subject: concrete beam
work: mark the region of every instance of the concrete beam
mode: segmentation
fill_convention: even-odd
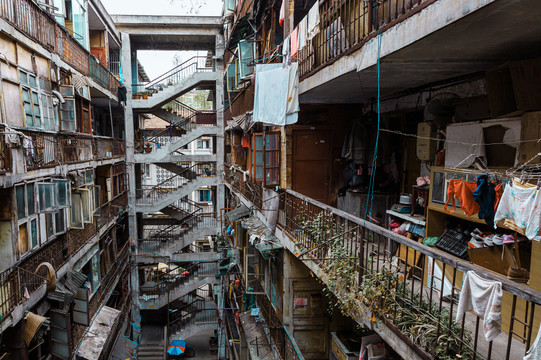
[[[424,9],[387,30],[381,36],[381,47],[380,55],[382,59],[445,27],[496,1],[494,0],[474,0],[468,1],[446,0],[438,0]],[[343,56],[333,63],[300,82],[299,87],[299,94],[303,94],[343,75],[352,72],[361,72],[377,64],[378,56],[378,38],[376,37],[368,41],[358,50],[348,56]]]
[[[188,162],[216,162],[216,155],[186,155],[182,154],[176,155],[170,155],[165,152],[153,152],[146,154],[135,154],[135,162],[140,163],[165,163]]]
[[[209,261],[220,260],[221,253],[217,252],[197,252],[193,253],[185,253],[171,254],[171,261],[188,262],[194,262]],[[157,260],[156,256],[151,256],[139,255],[137,258],[137,262],[140,264],[155,264]]]
[[[221,16],[190,16],[162,15],[113,15],[111,17],[118,28],[119,27],[123,32],[125,27],[141,28],[179,27],[208,28],[222,29],[222,20]]]

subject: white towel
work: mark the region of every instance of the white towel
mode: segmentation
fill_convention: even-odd
[[[474,313],[483,319],[483,327],[486,340],[491,341],[495,339],[501,332],[501,324],[502,320],[501,315],[502,293],[502,286],[501,282],[491,281],[484,279],[472,271],[465,273],[457,311],[456,318],[457,323],[462,321],[462,316],[467,312],[473,310]]]
[[[538,333],[536,338],[533,344],[527,352],[526,354],[523,358],[523,360],[540,360],[541,358],[541,345],[540,341],[541,337],[541,330],[538,330]]]
[[[308,15],[307,32],[308,39],[312,39],[319,31],[320,16],[319,15],[319,1],[316,1],[315,3],[309,11]]]

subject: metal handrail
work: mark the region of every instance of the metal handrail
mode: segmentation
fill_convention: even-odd
[[[152,89],[152,87],[163,81],[168,79],[184,70],[191,68],[195,66],[195,70],[202,69],[211,69],[204,66],[200,68],[198,60],[202,59],[204,65],[206,62],[206,56],[195,56],[178,65],[152,80],[148,82],[145,86],[148,89]]]

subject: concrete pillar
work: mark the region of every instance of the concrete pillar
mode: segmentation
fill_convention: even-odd
[[[215,106],[217,119],[218,133],[216,139],[217,172],[221,180],[219,185],[217,187],[217,200],[216,209],[218,215],[220,210],[225,207],[225,188],[223,184],[224,159],[225,155],[224,142],[224,134],[225,136],[224,124],[224,62],[222,57],[222,61],[217,59],[215,64],[217,75],[215,98]],[[218,56],[224,53],[225,47],[224,39],[222,34],[218,34],[216,37],[216,49],[215,54]]]
[[[135,132],[134,125],[134,115],[132,107],[132,61],[130,37],[127,33],[121,33],[122,44],[121,57],[123,72],[123,77],[124,85],[127,89],[127,100],[125,110],[126,160],[129,185],[128,196],[129,239],[131,247],[131,255],[137,255],[138,247],[137,241],[138,237],[135,202],[136,196],[136,179],[134,151],[134,136]],[[130,276],[132,300],[132,307],[131,312],[132,316],[132,320],[140,329],[140,315],[138,303],[139,293],[139,280],[137,267],[133,267]],[[134,340],[137,340],[137,335]]]

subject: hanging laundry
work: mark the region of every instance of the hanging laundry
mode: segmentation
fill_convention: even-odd
[[[319,31],[320,16],[319,13],[319,1],[316,1],[315,3],[309,11],[308,15],[307,26],[307,37],[311,40]]]
[[[345,139],[342,149],[342,157],[346,160],[351,162],[356,165],[363,165],[368,164],[368,158],[367,156],[369,140],[368,137],[369,132],[368,132],[366,127],[361,121],[357,121],[353,123],[353,124],[348,134]]]
[[[289,57],[290,51],[290,36],[288,35],[284,41],[282,47],[282,49],[283,63],[288,64],[290,61],[289,62],[290,56]]]
[[[512,219],[519,228],[525,229],[525,236],[530,240],[534,239],[539,232],[541,223],[541,216],[538,215],[541,208],[541,197],[537,187],[525,188],[517,186],[513,184],[506,186],[496,212],[494,221],[496,224],[499,220],[506,219]]]
[[[300,109],[298,97],[298,62],[288,64],[266,64],[256,65],[254,104],[253,121],[283,126],[296,123],[298,119],[298,112]]]
[[[298,42],[299,44],[298,37],[298,27],[297,27],[292,31],[291,36],[291,58],[295,57],[297,55],[298,51]]]
[[[494,218],[496,209],[503,192],[503,187],[501,183],[497,184],[488,181],[488,176],[484,174],[477,177],[477,187],[472,196],[479,205],[478,217],[485,220],[486,223],[490,226],[494,226]]]
[[[285,16],[285,2],[289,0],[282,0],[281,6],[280,8],[279,19],[279,23],[282,28],[284,26]]]
[[[523,358],[523,360],[540,360],[541,358],[541,326],[540,326],[535,340],[526,354]]]
[[[473,164],[474,161],[479,158],[483,161],[485,161],[485,144],[483,129],[480,124],[458,124],[456,125],[449,125],[446,130],[445,155],[445,167],[453,167],[466,168]]]
[[[491,341],[495,339],[501,332],[501,324],[502,320],[501,315],[502,293],[503,294],[501,282],[487,280],[481,277],[472,271],[470,271],[465,274],[459,300],[456,317],[456,322],[461,323],[463,315],[467,312],[473,310],[474,313],[483,319],[483,328],[486,340]]]
[[[465,181],[461,179],[450,179],[447,190],[447,201],[444,206],[445,211],[451,213],[456,211],[456,207],[455,200],[459,200],[461,209],[465,214],[467,216],[471,216],[479,212],[479,204],[474,200],[473,193],[477,187],[477,183]],[[448,210],[448,205],[451,201],[453,207],[452,211]]]
[[[126,105],[127,97],[127,88],[123,85],[122,85],[118,87],[117,92],[118,101],[118,105],[122,105],[122,102],[125,106]]]
[[[306,46],[307,42],[307,28],[308,18],[304,17],[301,21],[298,26],[298,36],[299,40],[298,47],[299,51],[303,49]]]

